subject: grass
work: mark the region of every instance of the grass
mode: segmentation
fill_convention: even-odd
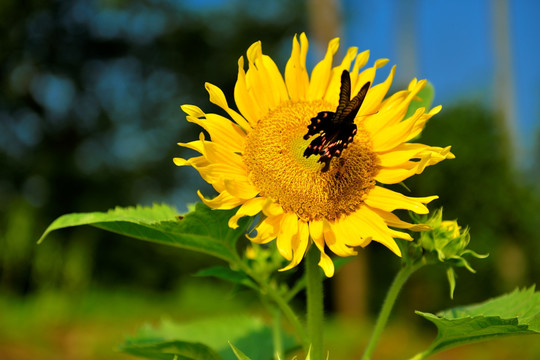
[[[178,291],[165,294],[139,292],[123,289],[92,289],[87,292],[76,294],[45,292],[24,298],[0,295],[0,360],[52,359],[83,360],[97,359],[104,360],[126,360],[135,358],[116,351],[116,346],[124,341],[124,335],[132,335],[143,325],[149,323],[156,324],[164,317],[180,322],[209,317],[219,314],[259,313],[261,308],[257,300],[242,293],[232,293],[230,287],[198,278],[182,284]],[[540,359],[540,343],[537,336],[517,336],[465,346],[433,356],[433,360],[458,359],[492,360],[515,359]],[[423,328],[418,321],[402,318],[391,321],[374,355],[376,360],[397,359],[407,359],[427,347],[435,335],[435,329],[428,324]],[[359,358],[371,332],[371,323],[365,320],[339,319],[332,317],[325,322],[325,332],[327,347],[331,349],[330,359],[346,360]]]
[[[428,359],[434,360],[512,360],[516,359],[527,360],[540,359],[540,344],[538,336],[530,335],[526,336],[512,336],[493,341],[489,341],[466,345],[438,353]],[[411,323],[404,318],[391,321],[383,334],[372,359],[385,360],[408,359],[427,348],[436,335],[435,326],[429,325],[425,327],[418,326],[418,322]],[[326,324],[327,342],[332,350],[331,359],[345,360],[361,358],[364,348],[368,342],[372,324],[365,321],[354,321],[350,319],[333,319]]]
[[[0,360],[59,359],[79,360],[94,359],[112,360],[135,359],[131,356],[125,355],[114,350],[124,340],[124,336],[133,334],[143,325],[149,323],[157,323],[164,317],[180,322],[221,313],[236,313],[250,307],[253,302],[245,296],[232,296],[229,286],[225,287],[197,279],[197,283],[185,283],[178,291],[166,294],[138,292],[122,289],[95,289],[79,294],[73,294],[54,292],[45,292],[24,298],[0,295]]]

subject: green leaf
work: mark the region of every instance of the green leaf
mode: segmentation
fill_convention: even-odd
[[[159,342],[135,344],[123,347],[121,350],[129,354],[149,359],[164,360],[222,360],[222,357],[213,350],[204,344],[191,342],[179,341],[170,341],[166,342]]]
[[[109,231],[134,238],[196,251],[208,254],[233,263],[236,258],[236,242],[248,227],[248,218],[241,219],[238,229],[230,229],[227,224],[229,218],[234,214],[235,210],[212,210],[202,203],[198,203],[194,210],[183,216],[178,216],[175,209],[166,205],[154,205],[150,207],[140,207],[116,208],[107,212],[77,213],[64,215],[55,220],[46,230],[39,240],[39,244],[52,231],[69,227],[84,225],[91,225]]]
[[[232,349],[238,360],[252,360],[248,357],[242,352],[232,344],[229,341],[229,344]]]
[[[437,352],[464,344],[486,340],[504,336],[523,334],[540,334],[540,292],[535,292],[534,285],[530,288],[521,290],[517,289],[513,292],[487,301],[483,303],[462,307],[455,308],[438,313],[437,315],[416,311],[417,314],[432,322],[437,326],[438,334],[435,340],[427,350],[413,358],[422,359]]]
[[[238,284],[246,286],[256,290],[258,290],[256,283],[248,276],[242,272],[233,270],[229,267],[219,266],[209,268],[200,270],[194,276],[210,276],[229,281]]]
[[[417,94],[416,98],[412,100],[408,108],[405,118],[406,119],[414,114],[417,109],[424,107],[426,112],[428,112],[433,101],[435,94],[435,90],[433,86],[430,82],[427,82],[424,88]]]
[[[271,359],[273,353],[272,334],[270,329],[258,318],[251,316],[241,316],[226,316],[192,322],[184,324],[177,324],[167,320],[163,320],[159,327],[155,328],[148,326],[143,327],[135,336],[128,338],[119,350],[131,353],[132,348],[139,349],[144,346],[160,346],[173,343],[203,344],[212,349],[224,360],[238,360],[228,343],[233,343],[252,359]],[[284,349],[290,349],[295,345],[290,336],[284,336]]]

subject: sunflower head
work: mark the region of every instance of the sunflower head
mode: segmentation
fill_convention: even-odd
[[[316,246],[321,253],[320,264],[327,276],[332,276],[335,270],[327,250],[339,256],[351,256],[372,241],[381,243],[397,254],[402,255],[394,238],[412,240],[411,236],[402,230],[424,230],[426,226],[404,222],[392,213],[397,209],[406,209],[419,214],[428,214],[426,204],[438,197],[434,196],[412,198],[388,189],[384,185],[398,183],[445,159],[454,157],[449,147],[443,148],[408,142],[421,132],[428,119],[440,110],[440,106],[430,110],[420,108],[412,116],[405,118],[409,105],[427,82],[414,79],[405,90],[386,96],[396,70],[393,66],[385,82],[372,86],[376,71],[386,64],[387,60],[378,60],[370,67],[363,69],[368,62],[369,52],[350,48],[339,65],[332,64],[340,39],[330,41],[325,57],[308,73],[305,64],[309,44],[304,33],[293,39],[291,54],[283,74],[269,56],[263,54],[260,41],[254,44],[247,50],[247,68],[243,57],[239,58],[237,80],[234,90],[235,109],[231,108],[223,92],[212,84],[206,84],[211,102],[221,107],[229,117],[205,112],[192,104],[181,107],[187,114],[187,120],[203,127],[210,136],[209,141],[202,133],[199,140],[179,144],[201,154],[190,159],[174,158],[178,166],[190,165],[219,193],[214,199],[208,199],[199,193],[201,200],[214,209],[238,209],[229,222],[229,227],[236,227],[239,217],[260,215],[260,221],[248,237],[252,242],[262,244],[275,240],[279,254],[290,262],[282,271],[298,265],[310,245]]]

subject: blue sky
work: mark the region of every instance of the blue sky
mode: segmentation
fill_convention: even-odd
[[[375,1],[337,0],[341,7],[343,18],[342,47],[356,46],[361,50],[370,49],[371,59],[388,58],[391,64],[398,64],[396,79],[402,82],[413,77],[428,79],[436,89],[435,103],[445,106],[471,98],[490,106],[494,104],[496,80],[495,75],[495,46],[493,34],[493,5],[496,0],[379,0]],[[529,163],[533,157],[533,145],[540,129],[540,106],[538,101],[540,94],[540,43],[537,39],[540,32],[540,1],[532,0],[508,1],[513,83],[516,109],[514,125],[519,154],[526,157],[518,161],[523,165]],[[402,53],[400,49],[400,35],[405,31],[413,31],[414,37],[415,70],[410,74],[404,70]],[[186,0],[185,4],[202,9],[225,7],[235,1],[205,0]]]
[[[436,91],[435,102],[448,105],[469,98],[479,99],[489,106],[494,102],[495,70],[492,5],[494,1],[485,0],[459,1],[420,0],[406,2],[415,8],[405,10],[398,4],[398,0],[365,1],[343,0],[342,5],[345,15],[344,35],[347,46],[357,46],[361,49],[370,49],[373,58],[388,58],[400,68],[399,33],[404,26],[409,26],[414,33],[415,45],[416,69],[415,77],[426,78],[434,84]],[[509,1],[509,17],[514,94],[516,103],[516,129],[518,140],[523,147],[522,151],[528,158],[532,158],[532,144],[539,130],[540,118],[540,108],[538,100],[540,96],[540,43],[537,38],[540,33],[540,1]],[[414,13],[414,19],[398,18],[407,15],[407,11]]]

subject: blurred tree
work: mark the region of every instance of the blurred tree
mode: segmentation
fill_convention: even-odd
[[[88,248],[70,242],[88,240],[73,232],[58,233],[55,240],[62,246],[53,251],[53,245],[29,246],[50,221],[64,213],[76,211],[100,211],[119,205],[149,204],[155,201],[175,202],[183,212],[187,201],[196,201],[195,188],[211,191],[199,183],[197,173],[188,169],[178,169],[172,163],[172,157],[182,155],[175,143],[196,137],[197,128],[188,126],[178,105],[185,103],[208,104],[203,81],[212,81],[230,95],[236,79],[237,59],[253,41],[262,40],[265,52],[279,55],[278,64],[284,65],[292,34],[304,30],[302,2],[277,1],[261,5],[245,0],[220,5],[212,3],[212,9],[197,1],[97,1],[85,0],[63,1],[23,1],[7,0],[0,3],[0,161],[0,215],[1,249],[12,249],[0,256],[1,286],[24,292],[41,282],[29,279],[33,250],[39,252],[33,276],[48,273],[50,279],[57,278],[56,283],[86,284],[84,271],[93,271],[96,280],[106,283],[139,284],[146,287],[168,288],[174,285],[181,269],[198,267],[199,258],[124,239],[112,239],[110,234],[92,233],[88,238],[96,237]],[[8,277],[30,286],[15,286]],[[89,263],[77,268],[73,262]],[[59,274],[52,276],[52,263]],[[83,256],[91,257],[98,254],[90,263]],[[20,206],[30,209],[21,215]]]
[[[511,163],[513,159],[506,150],[504,133],[494,123],[494,114],[477,103],[471,102],[448,108],[431,120],[422,135],[422,143],[430,144],[451,145],[456,159],[433,168],[407,182],[418,197],[436,193],[441,197],[430,207],[443,206],[445,219],[459,219],[460,225],[471,227],[471,249],[481,253],[490,253],[489,259],[473,261],[477,274],[459,273],[463,277],[457,281],[456,301],[465,302],[479,301],[488,296],[493,296],[520,286],[532,285],[540,276],[540,269],[534,265],[540,252],[540,243],[537,238],[540,225],[540,195],[524,174],[517,173]],[[426,291],[437,288],[435,281],[446,287],[443,275],[426,274],[418,283],[426,282],[417,296],[428,306],[432,306]],[[426,281],[426,277],[431,277],[431,281]]]

